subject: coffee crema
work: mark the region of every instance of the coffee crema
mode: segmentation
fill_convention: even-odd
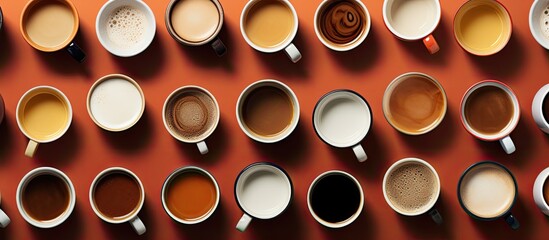
[[[210,37],[216,32],[220,22],[220,13],[215,3],[209,0],[178,0],[173,7],[171,11],[170,21],[176,34],[183,39],[190,42],[200,42],[204,41]]]
[[[285,129],[291,125],[293,117],[294,108],[291,99],[285,91],[273,86],[262,86],[253,90],[246,96],[241,111],[243,122],[251,131],[260,136],[273,136],[282,133]]]
[[[423,211],[426,206],[428,206],[435,200],[438,187],[439,187],[435,176],[429,167],[419,163],[404,163],[404,164],[396,168],[389,174],[385,184],[386,195],[393,206],[403,212],[411,213],[412,214]]]
[[[481,134],[492,135],[497,134],[505,129],[513,119],[514,115],[514,104],[508,93],[504,90],[495,86],[484,86],[475,90],[470,94],[465,103],[464,110],[465,118],[470,127]]]
[[[285,42],[291,35],[296,24],[292,10],[284,3],[278,0],[262,0],[256,2],[248,11],[246,14],[243,25],[245,32],[250,41],[261,47],[268,48],[274,48]]]
[[[61,1],[38,1],[27,13],[23,28],[30,40],[41,47],[54,49],[59,47],[68,41],[76,30],[76,18],[71,8],[66,4]]]
[[[38,221],[47,221],[52,220],[62,215],[66,211],[69,206],[70,196],[69,188],[66,182],[62,179],[60,177],[48,174],[43,174],[34,177],[27,183],[22,192],[22,205],[28,215],[32,218]]]
[[[122,172],[113,172],[107,174],[97,181],[94,189],[93,196],[94,205],[101,214],[108,218],[117,220],[118,219],[122,219],[131,214],[138,208],[142,197],[141,194],[141,189],[139,183],[131,176]]]
[[[319,180],[314,186],[310,197],[310,201],[312,209],[317,216],[323,220],[332,223],[338,223],[346,220],[352,217],[356,213],[360,206],[361,198],[360,190],[355,182],[347,176],[340,174],[330,174]]]
[[[145,13],[135,7],[127,5],[129,6],[123,6],[116,9],[110,14],[106,23],[107,35],[111,42],[120,48],[129,49],[127,48],[132,48],[143,40],[146,34],[148,23]]]
[[[65,128],[70,118],[68,106],[61,98],[49,92],[41,92],[29,98],[26,103],[22,103],[23,109],[24,110],[18,113],[23,128],[27,133],[31,137],[38,140],[47,140],[53,138],[62,132]]]
[[[359,4],[354,1],[344,0],[337,1],[334,1],[326,6],[323,10],[320,16],[319,23],[320,29],[323,37],[330,42],[337,44],[343,45],[351,43],[358,38],[364,33],[366,25],[366,17],[364,11]]]
[[[218,114],[214,100],[206,94],[197,90],[182,90],[185,92],[181,92],[170,100],[167,106],[166,113],[166,118],[168,127],[179,136],[189,141],[201,139],[204,135],[208,133],[212,126],[215,124]]]
[[[208,176],[197,171],[190,171],[186,172],[181,172],[168,183],[168,187],[165,194],[166,203],[167,207],[172,214],[178,218],[187,221],[193,221],[201,219],[212,211],[216,203],[217,195],[216,186]]]

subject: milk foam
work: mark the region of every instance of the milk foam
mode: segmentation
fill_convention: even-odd
[[[106,23],[107,35],[112,42],[120,48],[128,49],[133,47],[138,44],[144,39],[147,29],[148,22],[144,13],[138,9],[131,6],[123,6],[118,8],[111,13]]]
[[[435,199],[436,191],[438,187],[435,176],[429,168],[421,164],[415,163],[410,163],[398,167],[390,173],[385,186],[388,198],[394,206],[402,211],[412,213],[420,212],[430,205]]]
[[[549,4],[543,11],[541,15],[540,16],[540,25],[543,35],[547,38],[549,38]]]
[[[105,126],[112,129],[121,129],[133,124],[139,119],[144,103],[142,99],[141,93],[135,85],[125,79],[117,78],[113,78],[104,81],[96,86],[93,91],[90,98],[90,110],[96,121]]]

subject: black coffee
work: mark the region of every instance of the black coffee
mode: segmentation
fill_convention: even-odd
[[[549,123],[549,94],[547,94],[544,99],[542,105],[542,110],[545,121]]]
[[[312,191],[310,198],[311,205],[313,210],[316,215],[325,221],[333,223],[337,223],[348,219],[355,214],[360,204],[361,196],[357,184],[347,176],[338,174],[331,175],[328,175],[317,182]]]

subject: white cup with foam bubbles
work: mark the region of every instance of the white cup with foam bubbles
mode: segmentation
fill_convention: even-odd
[[[121,57],[129,57],[134,56],[144,51],[152,42],[154,38],[156,30],[156,23],[154,15],[149,6],[143,0],[108,0],[99,11],[96,20],[96,32],[98,39],[104,48],[112,54]]]

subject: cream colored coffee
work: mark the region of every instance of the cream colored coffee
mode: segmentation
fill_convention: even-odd
[[[76,20],[72,9],[67,5],[59,1],[38,1],[29,11],[23,27],[25,32],[31,41],[40,46],[47,48],[56,48],[63,44],[70,39],[75,31]]]
[[[285,4],[281,1],[275,0],[262,0],[256,2],[248,11],[245,17],[243,24],[244,29],[247,36],[253,43],[261,47],[268,48],[273,48],[285,42],[291,35],[296,24],[292,10]]]
[[[202,139],[204,135],[208,134],[213,125],[216,124],[216,120],[219,114],[214,101],[210,96],[200,91],[187,89],[171,98],[166,107],[165,117],[168,128],[174,133],[187,141],[197,141]]]
[[[438,185],[437,178],[428,166],[418,163],[413,162],[411,163],[405,163],[394,169],[389,175],[384,186],[389,200],[393,205],[395,207],[401,211],[412,214],[423,211],[425,207],[430,205],[436,198],[437,191],[439,187]]]
[[[491,164],[482,164],[469,171],[466,176],[463,177],[459,190],[463,204],[470,212],[477,216],[485,218],[492,218],[497,217],[503,214],[512,206],[515,196],[515,184],[511,175],[499,166]]]
[[[171,12],[170,20],[174,30],[177,35],[185,40],[192,42],[201,42],[212,36],[216,31],[220,23],[220,13],[215,3],[209,0],[179,0],[174,6]]]
[[[117,47],[126,49],[131,48],[140,43],[145,38],[147,29],[149,24],[144,13],[138,9],[131,6],[124,6],[114,10],[109,16],[108,20],[105,27],[107,31],[107,36]]]

